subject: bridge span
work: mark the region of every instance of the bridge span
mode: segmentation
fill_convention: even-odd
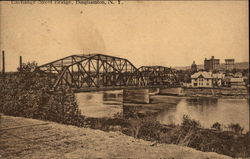
[[[47,74],[51,78],[53,85],[52,89],[55,89],[61,86],[66,85],[70,87],[77,92],[108,90],[142,88],[161,88],[176,87],[178,82],[175,74],[171,68],[160,66],[143,66],[139,68],[135,67],[130,61],[124,58],[100,54],[81,54],[79,55],[73,55],[62,58],[37,67],[35,71],[41,71]]]

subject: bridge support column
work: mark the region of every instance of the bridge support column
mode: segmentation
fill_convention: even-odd
[[[150,102],[149,97],[149,89],[139,88],[135,89],[124,89],[123,92],[123,102],[126,103],[144,103],[148,104]]]
[[[175,88],[160,88],[159,93],[161,95],[175,95],[179,96],[180,95],[184,95],[184,93],[183,88],[179,87]]]

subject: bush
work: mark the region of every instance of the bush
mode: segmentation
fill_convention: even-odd
[[[52,83],[49,75],[42,73],[35,72],[31,72],[36,66],[36,62],[32,62],[34,63],[23,64],[23,69],[18,69],[23,71],[6,76],[5,80],[0,80],[0,112],[7,115],[28,117],[29,118],[33,118],[58,122],[66,124],[70,124],[80,126],[82,126],[84,118],[79,111],[75,96],[73,92],[67,87],[63,88],[53,91],[50,90]]]
[[[187,115],[183,115],[182,123],[181,124],[180,128],[177,129],[180,131],[176,132],[176,134],[178,137],[175,136],[176,140],[175,143],[180,145],[187,146],[192,145],[193,141],[196,140],[198,135],[199,135],[198,130],[201,126],[199,122],[199,121],[194,120],[192,119]]]
[[[238,123],[236,124],[230,123],[232,124],[229,124],[228,128],[234,132],[238,134],[242,134],[242,133],[244,129],[244,128],[241,127]]]
[[[200,122],[192,119],[187,115],[183,115],[183,117],[181,125],[183,128],[187,128],[187,129],[191,128],[195,128],[196,129],[201,127],[201,126]]]
[[[222,130],[221,126],[223,126],[219,123],[217,122],[213,124],[211,128],[213,128],[220,131]]]
[[[162,127],[162,126],[158,121],[157,122],[155,118],[149,116],[149,117],[142,119],[141,122],[140,128],[138,134],[139,137],[147,140],[158,140],[156,141],[160,140],[160,134]]]

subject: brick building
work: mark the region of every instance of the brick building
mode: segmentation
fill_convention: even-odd
[[[213,55],[211,58],[212,59],[209,59],[205,58],[204,63],[204,69],[207,71],[211,71],[218,70],[220,66],[220,60],[219,59],[215,59]]]
[[[225,66],[226,70],[233,70],[234,68],[234,64],[235,60],[233,59],[225,59]]]

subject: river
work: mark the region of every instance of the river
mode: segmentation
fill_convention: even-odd
[[[225,126],[234,123],[234,124],[239,123],[243,127],[245,132],[249,130],[249,105],[248,99],[225,99],[221,98],[201,97],[179,97],[171,96],[155,95],[150,97],[151,101],[150,104],[123,104],[122,91],[106,91],[104,92],[97,92],[77,93],[76,95],[79,105],[81,111],[83,115],[90,117],[95,117],[99,118],[104,117],[113,117],[117,113],[122,112],[125,114],[128,108],[134,107],[138,108],[136,110],[144,114],[152,114],[160,123],[167,124],[180,124],[182,120],[183,115],[189,115],[191,118],[199,121],[204,128],[209,128],[216,122],[218,122]]]

